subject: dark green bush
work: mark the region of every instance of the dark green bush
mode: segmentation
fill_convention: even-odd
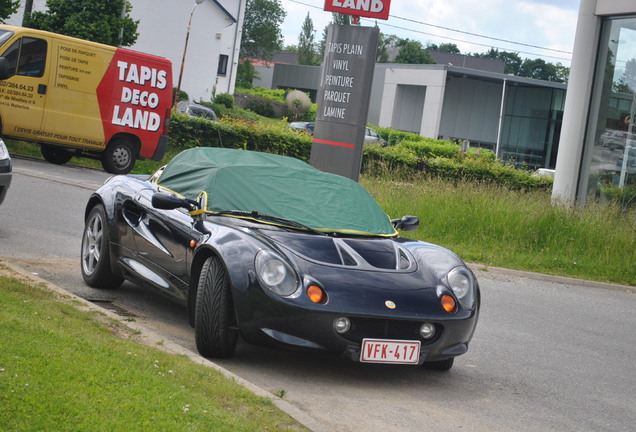
[[[183,115],[177,114],[172,117],[170,133],[170,151],[177,152],[193,147],[220,147],[241,149],[281,154],[308,161],[311,147],[311,137],[305,134],[298,134],[283,126],[277,124],[271,125],[244,119],[225,117],[215,122],[190,117]]]
[[[274,110],[272,106],[268,101],[252,99],[248,103],[246,108],[262,116],[270,118],[274,117]]]
[[[215,96],[213,103],[216,105],[222,105],[229,109],[233,108],[234,104],[234,99],[233,95],[227,93],[223,93]]]
[[[378,170],[386,169],[390,171],[401,170],[400,177],[417,174],[439,177],[451,180],[464,180],[500,184],[513,189],[549,189],[552,184],[552,179],[533,177],[531,172],[518,169],[512,165],[502,163],[495,158],[492,152],[485,150],[478,152],[463,153],[458,145],[450,142],[423,138],[420,142],[406,141],[396,145],[384,147],[376,146],[366,146],[364,154],[364,165],[367,169]]]
[[[189,100],[189,95],[183,90],[179,90],[179,95],[177,101],[185,101]],[[173,99],[174,101],[177,91],[176,86],[174,89],[173,87]]]
[[[457,145],[447,141],[437,140],[426,138],[419,141],[403,141],[399,144],[411,150],[420,158],[425,159],[434,157],[455,158],[461,152],[461,148]]]
[[[295,121],[315,122],[316,116],[317,104],[313,103],[309,108],[308,111],[302,114],[298,114],[295,119]],[[294,121],[294,113],[290,111],[288,111],[288,118],[290,121]]]

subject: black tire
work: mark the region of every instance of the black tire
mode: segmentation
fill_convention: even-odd
[[[122,138],[117,138],[110,142],[101,157],[102,166],[106,172],[114,174],[128,174],[133,168],[135,164],[137,155],[134,147],[129,140]]]
[[[88,285],[98,288],[118,288],[123,282],[123,278],[113,273],[111,268],[110,255],[110,246],[108,234],[107,220],[104,207],[101,204],[94,207],[87,218],[82,238],[81,253],[81,270],[83,279]]]
[[[227,272],[223,264],[218,258],[213,256],[207,259],[202,268],[198,283],[195,308],[195,338],[197,349],[203,357],[225,358],[230,357],[234,352],[238,338],[238,329],[236,317],[232,300]]]
[[[445,372],[450,370],[454,363],[454,357],[439,361],[425,362],[423,365],[424,368],[432,370]]]
[[[62,165],[68,162],[73,156],[71,152],[65,149],[58,147],[41,144],[41,152],[43,157],[47,162],[58,165]]]

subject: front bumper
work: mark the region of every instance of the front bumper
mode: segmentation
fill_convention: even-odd
[[[400,316],[378,316],[351,314],[344,312],[325,312],[303,309],[296,307],[277,305],[275,317],[270,314],[240,324],[241,334],[246,341],[258,344],[291,348],[325,350],[354,361],[359,361],[362,342],[366,337],[371,339],[421,341],[421,346],[419,364],[428,361],[442,360],[464,354],[467,350],[478,320],[478,302],[472,311],[464,310],[451,315],[441,310],[439,314],[416,316],[407,314]],[[334,327],[334,320],[345,316],[351,320],[351,329],[344,334],[339,334]],[[423,339],[418,331],[423,323],[432,323],[437,331],[431,339]]]

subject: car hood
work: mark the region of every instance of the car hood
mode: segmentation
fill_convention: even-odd
[[[415,257],[397,239],[353,237],[342,238],[280,231],[267,231],[262,233],[282,248],[307,261],[323,265],[348,268],[359,270],[396,271],[411,272],[417,270],[417,263]]]

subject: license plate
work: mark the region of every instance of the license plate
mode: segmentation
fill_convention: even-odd
[[[420,357],[420,341],[391,340],[371,339],[363,339],[360,360],[361,362],[378,363],[403,364],[418,364]]]

